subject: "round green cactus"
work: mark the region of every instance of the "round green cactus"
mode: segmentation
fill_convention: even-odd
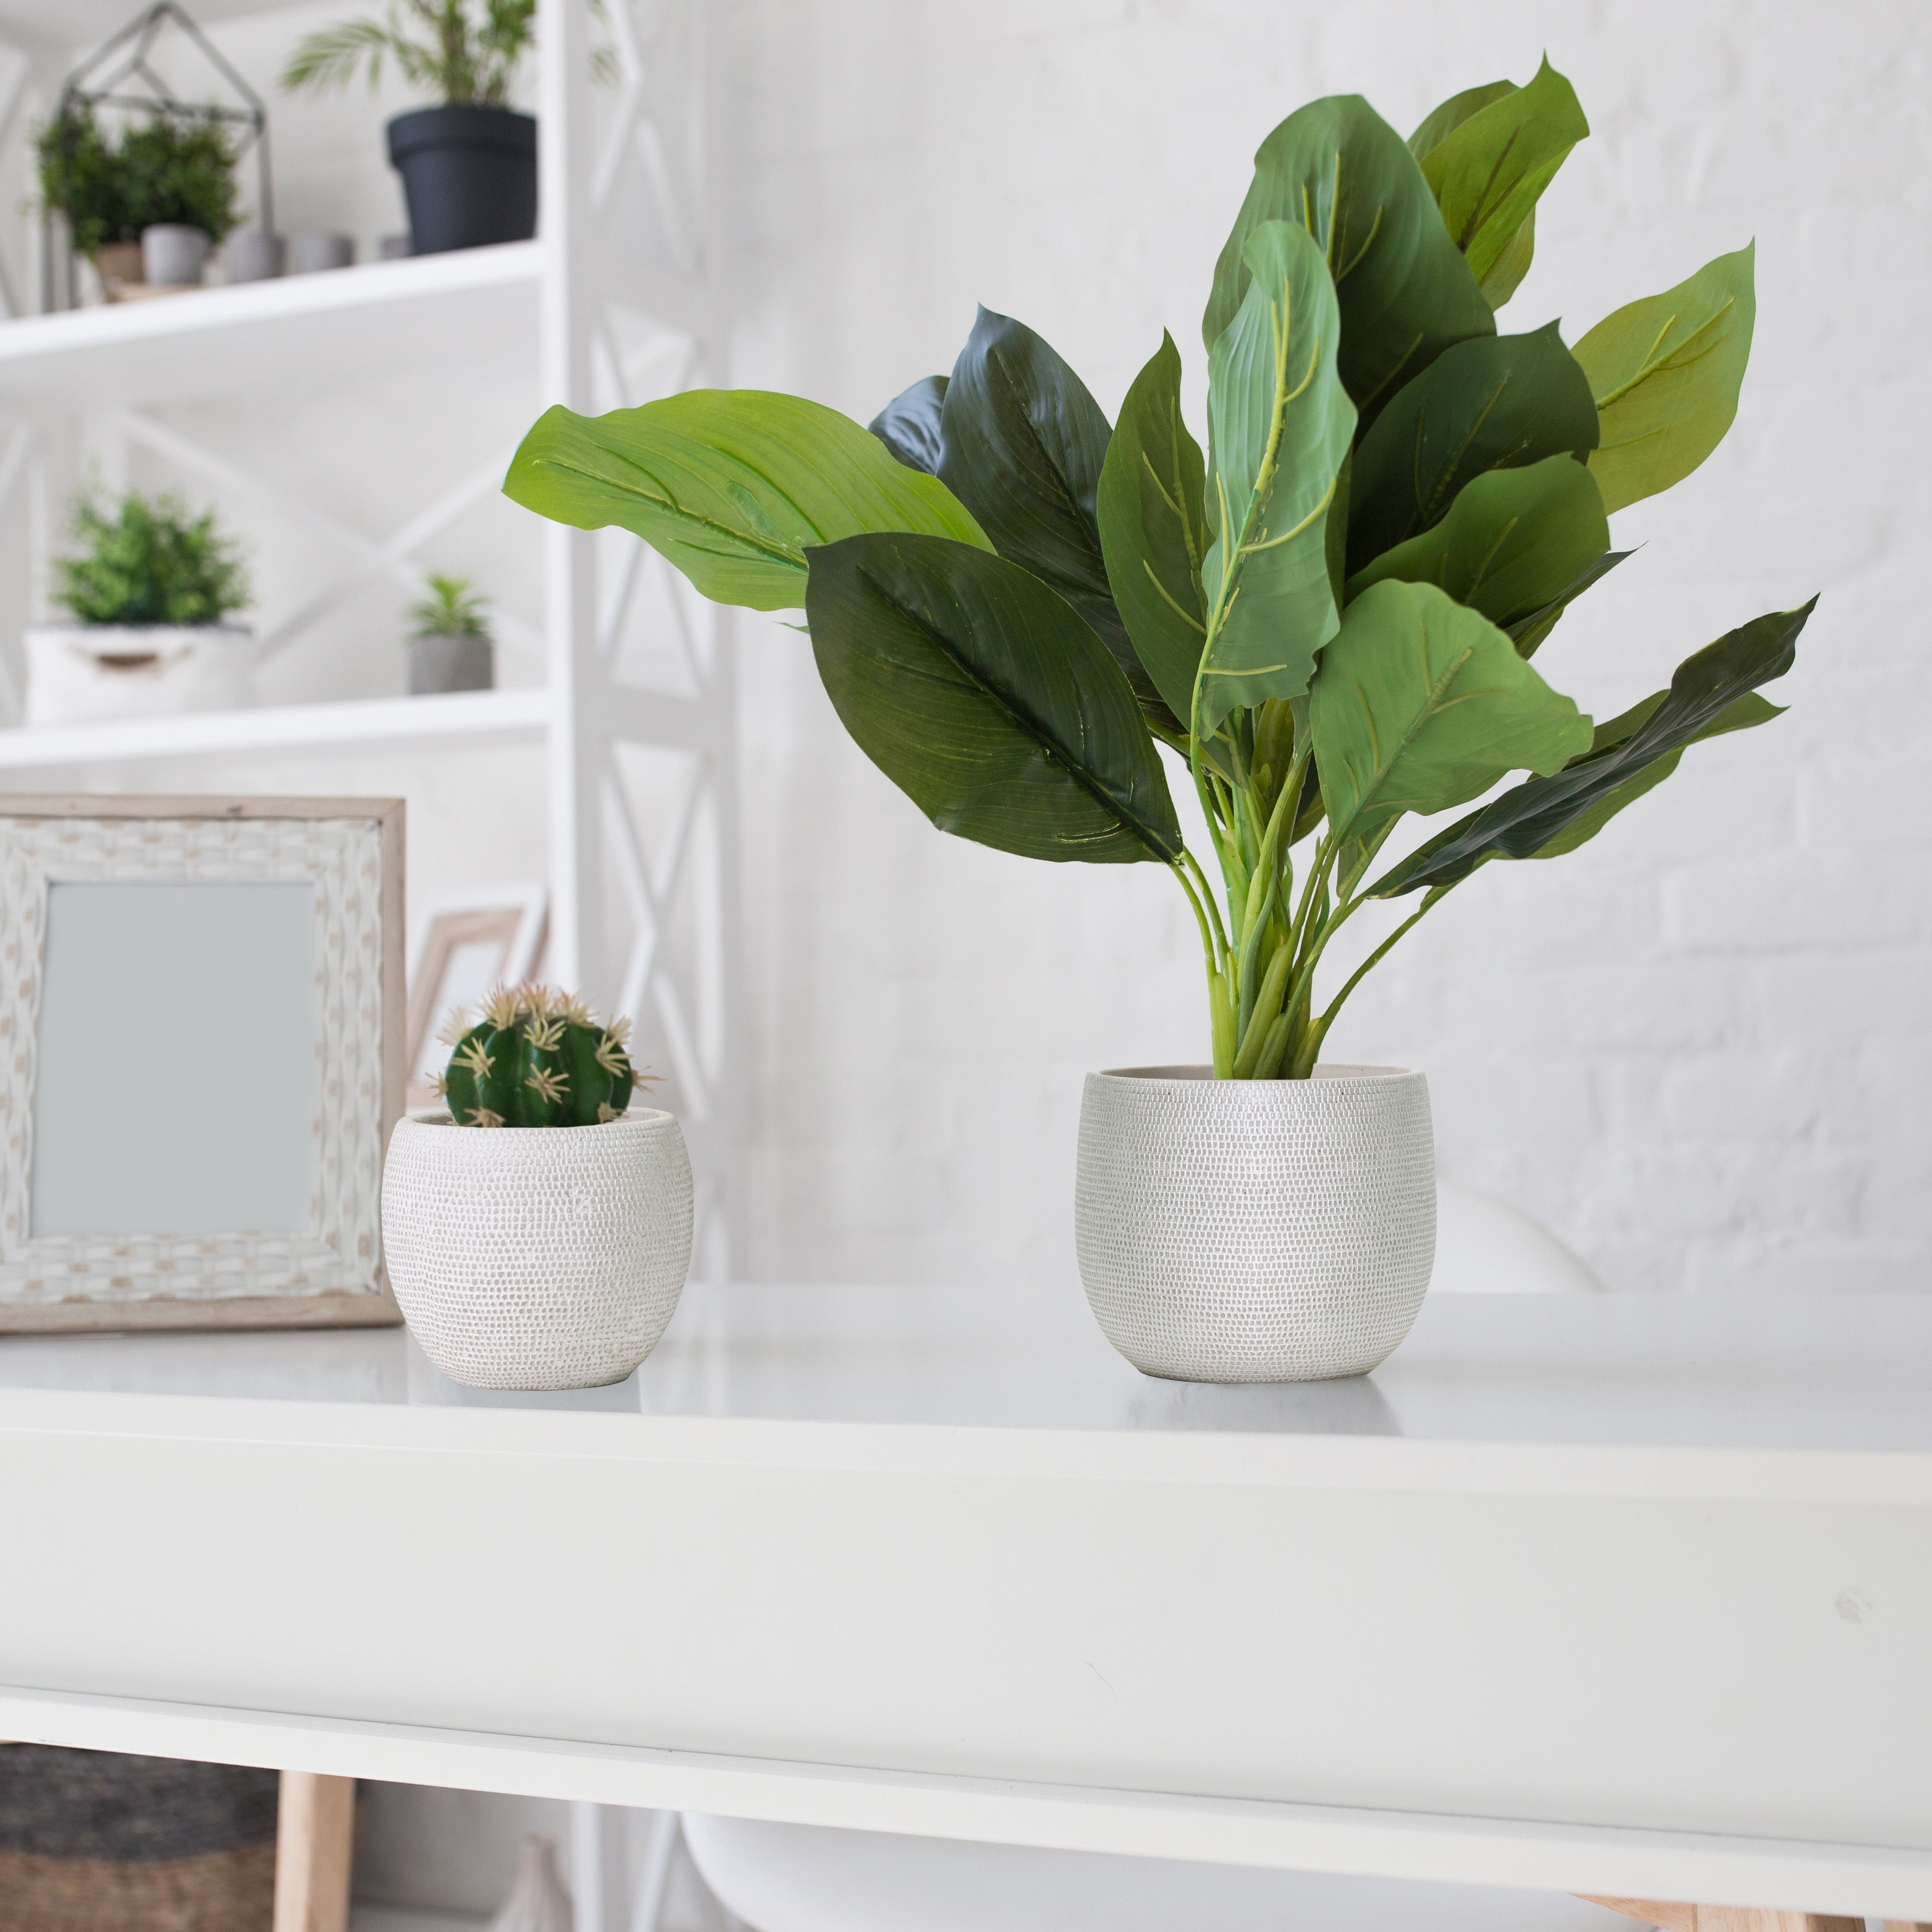
[[[581,1126],[611,1121],[622,1117],[638,1078],[627,1054],[628,1019],[601,1024],[580,998],[529,984],[493,992],[476,1018],[459,1011],[440,1036],[454,1050],[437,1088],[457,1124],[481,1127]]]

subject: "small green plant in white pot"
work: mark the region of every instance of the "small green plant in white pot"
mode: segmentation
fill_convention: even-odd
[[[26,631],[26,723],[46,725],[244,706],[254,704],[254,640],[249,628],[230,620],[249,604],[249,585],[237,545],[221,532],[212,511],[196,514],[178,496],[129,493],[117,500],[84,496],[76,506],[70,527],[74,549],[55,562],[53,602],[68,613],[68,621],[30,626]]]
[[[427,580],[430,595],[412,604],[409,613],[412,628],[409,645],[408,683],[411,695],[491,688],[494,680],[494,645],[488,619],[488,604],[465,578],[433,573]]]
[[[383,1241],[390,1281],[406,1322],[430,1358],[451,1378],[469,1385],[532,1390],[602,1385],[626,1378],[654,1348],[675,1309],[689,1266],[693,1233],[692,1177],[682,1132],[670,1114],[630,1105],[640,1080],[627,1050],[628,1022],[599,1022],[580,999],[538,986],[496,991],[477,1015],[457,1014],[442,1035],[452,1053],[438,1084],[446,1106],[399,1121],[386,1156],[382,1192]]]
[[[1608,518],[1696,469],[1734,419],[1754,320],[1752,249],[1729,254],[1567,340],[1556,322],[1506,334],[1496,319],[1531,266],[1538,200],[1588,126],[1570,83],[1546,64],[1526,86],[1499,80],[1446,100],[1406,141],[1358,96],[1313,101],[1270,133],[1215,269],[1205,311],[1207,452],[1184,422],[1180,354],[1164,337],[1111,422],[1072,368],[1022,323],[982,310],[952,370],[906,390],[866,430],[816,403],[760,392],[696,392],[592,420],[554,408],[528,435],[506,482],[513,498],[565,524],[635,531],[715,600],[767,610],[801,606],[832,704],[865,752],[944,830],[1038,860],[1159,865],[1186,898],[1204,951],[1207,1063],[1090,1075],[1081,1129],[1076,1229],[1088,1298],[1110,1340],[1144,1370],[1206,1379],[1286,1379],[1364,1372],[1400,1342],[1425,1292],[1435,1241],[1432,1139],[1420,1073],[1322,1063],[1349,995],[1406,934],[1489,864],[1563,856],[1668,778],[1692,746],[1778,716],[1757,688],[1788,670],[1810,606],[1759,616],[1686,658],[1664,691],[1616,692],[1596,722],[1532,662],[1570,607],[1620,562]],[[1198,804],[1205,854],[1188,848],[1169,787],[1172,770]]]

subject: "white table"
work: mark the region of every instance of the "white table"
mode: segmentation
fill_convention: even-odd
[[[0,1734],[20,1738],[464,1787],[1084,1849],[1932,1921],[1932,1297],[1460,1298],[1430,1303],[1405,1348],[1368,1380],[1224,1390],[1148,1381],[1112,1354],[1074,1295],[694,1287],[661,1350],[630,1384],[572,1396],[484,1396],[443,1382],[400,1333],[19,1339],[0,1342]]]

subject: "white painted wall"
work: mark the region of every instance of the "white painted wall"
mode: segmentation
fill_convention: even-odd
[[[1694,479],[1616,519],[1616,541],[1646,547],[1566,620],[1538,665],[1600,717],[1659,686],[1678,660],[1739,621],[1824,592],[1774,727],[1707,748],[1586,850],[1558,864],[1491,867],[1431,915],[1355,1000],[1330,1042],[1336,1058],[1414,1063],[1430,1073],[1443,1171],[1538,1214],[1622,1288],[1923,1287],[1928,1283],[1932,870],[1921,778],[1932,755],[1932,659],[1924,616],[1929,410],[1918,364],[1932,205],[1931,14],[1911,0],[1354,0],[1341,7],[1292,0],[742,0],[734,9],[733,126],[743,159],[737,380],[808,392],[862,419],[915,376],[950,367],[980,299],[1034,326],[1080,370],[1108,412],[1168,326],[1201,385],[1200,307],[1260,138],[1306,98],[1359,90],[1405,133],[1442,95],[1502,74],[1526,80],[1543,50],[1574,80],[1594,128],[1543,201],[1536,267],[1503,321],[1520,330],[1561,315],[1569,337],[1756,235],[1760,305],[1752,371],[1732,437]],[[1179,891],[1158,868],[1048,868],[938,836],[843,736],[796,634],[750,619],[745,640],[756,1272],[778,1277],[1073,1281],[1070,1202],[1081,1075],[1090,1067],[1205,1056],[1198,943]]]

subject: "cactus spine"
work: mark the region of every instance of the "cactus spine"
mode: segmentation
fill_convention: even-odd
[[[454,1051],[437,1088],[457,1124],[484,1127],[588,1126],[621,1118],[638,1079],[626,1050],[630,1022],[598,1022],[580,998],[528,984],[494,991],[476,1018],[458,1012],[440,1036]]]

